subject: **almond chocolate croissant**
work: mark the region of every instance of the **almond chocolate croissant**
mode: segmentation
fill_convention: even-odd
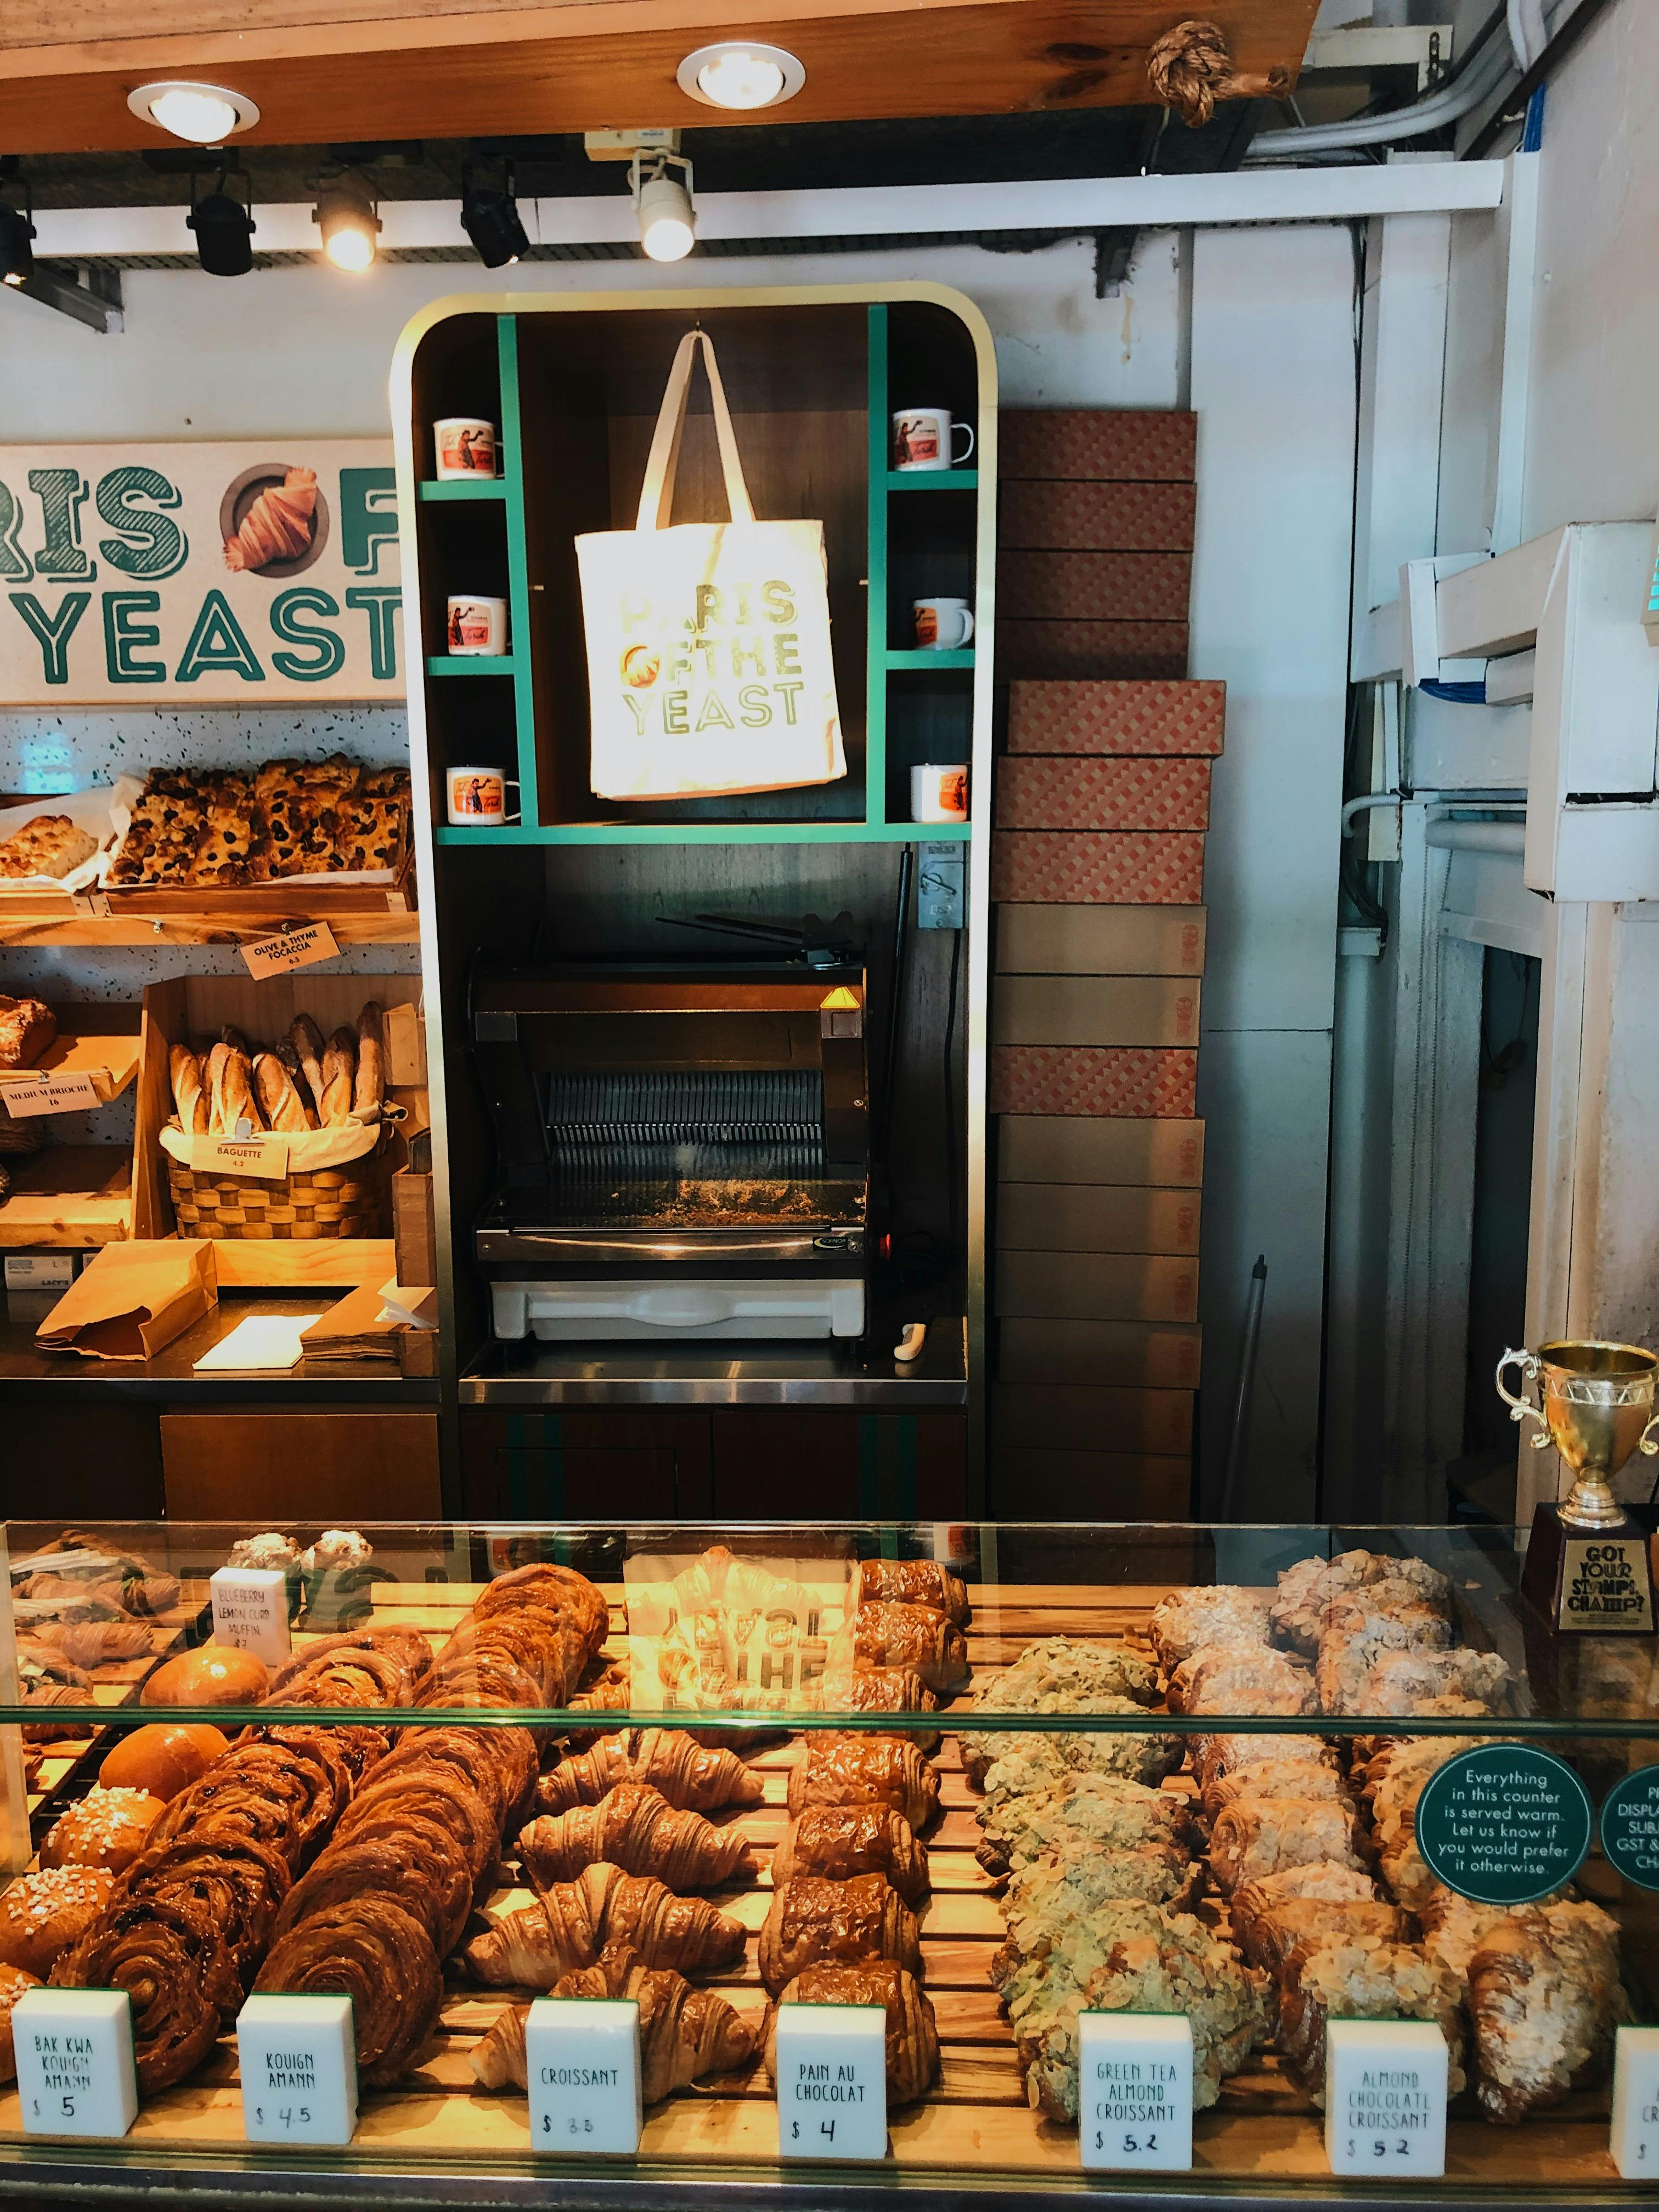
[[[818,1875],[840,1881],[870,1873],[881,1874],[906,1901],[915,1905],[926,1895],[929,1884],[927,1856],[903,1816],[882,1805],[809,1808],[792,1824],[774,1853],[771,1868],[774,1887],[781,1887],[796,1875]]]
[[[580,1806],[562,1815],[544,1815],[528,1823],[518,1836],[517,1850],[529,1880],[538,1890],[574,1877],[585,1866],[605,1862],[637,1875],[652,1875],[675,1890],[712,1888],[752,1865],[747,1841],[737,1828],[718,1828],[697,1813],[675,1808],[653,1787],[628,1781],[616,1786],[597,1806]]]
[[[912,1741],[896,1736],[856,1734],[811,1733],[805,1738],[804,1758],[789,1771],[787,1802],[792,1818],[815,1806],[883,1804],[903,1816],[915,1832],[923,1827],[939,1808],[939,1776]]]
[[[756,2035],[727,2002],[712,1990],[696,1989],[673,1969],[647,1969],[629,1947],[612,1945],[596,1963],[562,1976],[551,1993],[560,1998],[634,1999],[639,2007],[642,2100],[650,2106],[708,2073],[725,2072],[745,2063],[756,2054]],[[485,2087],[528,2086],[526,2036],[528,2007],[511,2007],[499,2017],[471,2057],[472,2069]]]
[[[816,1875],[798,1875],[777,1890],[758,1940],[757,1961],[762,1981],[774,1996],[806,1967],[821,1963],[855,1966],[887,1958],[918,1975],[921,1971],[918,1926],[915,1917],[881,1875],[869,1874],[839,1881]]]
[[[721,1972],[741,1962],[745,1944],[743,1927],[702,1899],[678,1897],[657,1879],[625,1874],[614,1864],[593,1864],[572,1881],[544,1887],[534,1905],[508,1915],[465,1948],[464,1961],[473,1979],[487,1985],[550,1989],[563,1974],[593,1963],[607,1946],[627,1943],[648,1967],[674,1967],[688,1974]]]
[[[928,1606],[881,1600],[862,1605],[831,1641],[831,1662],[838,1667],[910,1668],[936,1693],[949,1694],[966,1684],[970,1672],[963,1632],[944,1613]]]
[[[654,1787],[671,1806],[706,1814],[729,1806],[757,1806],[763,1801],[762,1778],[729,1750],[705,1747],[685,1730],[633,1727],[603,1739],[587,1752],[567,1759],[540,1779],[535,1790],[535,1808],[542,1814],[560,1814],[580,1805],[596,1805],[619,1783],[634,1782]]]
[[[368,1892],[351,1901],[331,1905],[300,1922],[274,1944],[253,1985],[258,1993],[346,1992],[352,1999],[359,2078],[373,2086],[393,2082],[407,2071],[428,2039],[439,2015],[443,1993],[442,1975],[436,1952],[425,1929],[398,1905],[380,1895]]]
[[[938,2075],[939,2051],[934,2011],[913,1974],[890,1960],[855,1966],[817,1965],[809,1967],[785,1986],[777,2000],[769,2008],[763,2031],[766,2068],[775,2081],[775,2037],[778,2003],[811,2003],[842,2006],[882,2006],[886,2013],[885,2063],[890,2100],[896,2105],[920,2099]]]

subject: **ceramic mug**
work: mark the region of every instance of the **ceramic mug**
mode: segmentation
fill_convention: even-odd
[[[913,602],[915,645],[920,648],[945,651],[960,649],[974,637],[974,617],[967,599],[952,597],[934,597]]]
[[[520,789],[516,781],[506,778],[499,769],[483,765],[462,765],[448,769],[446,778],[447,815],[450,826],[501,826],[508,820],[505,792]]]
[[[891,416],[891,465],[897,471],[946,470],[972,457],[976,436],[970,423],[953,421],[948,409],[937,407],[918,407],[899,410]],[[963,433],[968,441],[965,450],[954,457],[951,449],[953,433]]]
[[[507,653],[507,605],[506,599],[457,594],[447,599],[447,653],[452,656],[501,656]]]
[[[441,419],[433,423],[436,475],[440,480],[494,478],[499,475],[499,447],[495,425],[481,418],[456,417]]]
[[[969,767],[964,763],[916,765],[910,769],[911,819],[916,823],[949,823],[967,820]]]

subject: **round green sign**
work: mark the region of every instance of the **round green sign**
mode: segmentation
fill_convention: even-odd
[[[1415,1808],[1415,1833],[1419,1850],[1435,1878],[1457,1893],[1483,1904],[1512,1905],[1536,1901],[1571,1879],[1587,1854],[1592,1829],[1591,1802],[1577,1776],[1563,1761],[1528,1744],[1489,1743],[1456,1755],[1431,1775]]]
[[[1602,1849],[1608,1861],[1626,1881],[1648,1890],[1659,1890],[1659,1766],[1648,1766],[1627,1776],[1610,1792],[1602,1807],[1600,1826]]]

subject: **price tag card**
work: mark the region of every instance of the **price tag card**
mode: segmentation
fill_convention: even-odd
[[[886,2069],[886,2013],[883,2007],[781,2003],[776,2011],[775,2079],[781,2155],[786,2159],[880,2160],[887,2153]]]
[[[84,1072],[9,1080],[0,1090],[0,1096],[12,1117],[23,1118],[98,1109],[103,1103],[93,1077]]]
[[[328,924],[317,921],[246,943],[240,947],[241,956],[252,977],[261,979],[336,958],[340,949]]]
[[[223,1170],[259,1178],[280,1179],[289,1173],[289,1145],[286,1134],[255,1131],[243,1137],[193,1133],[189,1139],[189,1165],[194,1171]]]
[[[1079,2136],[1082,2164],[1085,2169],[1187,2171],[1192,2165],[1193,2100],[1193,2045],[1190,2024],[1184,2015],[1084,2010],[1079,2016]]]
[[[12,2011],[11,2027],[22,2125],[27,2134],[117,2139],[129,2132],[138,2111],[130,1998],[125,1990],[61,1990],[45,1986],[27,1990]]]
[[[1610,2149],[1612,2160],[1622,2179],[1635,2180],[1651,2179],[1659,2174],[1659,2027],[1620,2026],[1616,2029]]]
[[[215,1571],[210,1578],[215,1643],[252,1652],[268,1665],[278,1664],[291,1656],[288,1576],[283,1570],[225,1566]]]
[[[3,1265],[4,1287],[8,1290],[61,1291],[68,1288],[75,1279],[77,1255],[71,1252],[5,1255]]]
[[[255,2143],[346,2145],[351,2142],[357,2122],[358,2095],[351,1998],[344,1994],[286,1995],[255,1995],[246,1999],[237,2017],[238,2057],[246,2137]]]
[[[632,2000],[542,1997],[532,2003],[526,2023],[526,2054],[532,2147],[550,2155],[638,2154],[643,2114],[638,2003]]]
[[[1449,2054],[1443,2033],[1433,2021],[1334,2020],[1328,2022],[1326,2051],[1326,2148],[1332,2172],[1340,2176],[1365,2173],[1385,2179],[1404,2175],[1441,2176],[1444,2173]]]

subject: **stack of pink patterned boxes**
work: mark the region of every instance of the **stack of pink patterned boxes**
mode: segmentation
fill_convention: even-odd
[[[992,1403],[992,1510],[1023,1517],[1180,1518],[1188,1515],[1199,1346],[1196,1306],[1203,1125],[1194,1117],[1200,990],[1204,958],[1203,864],[1212,759],[1222,750],[1224,687],[1183,678],[1192,514],[1192,416],[1065,412],[1004,416],[1004,470],[1054,471],[1004,481],[998,655],[1010,682],[1006,750],[998,765],[992,872],[994,923],[990,1070],[995,1185],[993,1301],[998,1340]]]

